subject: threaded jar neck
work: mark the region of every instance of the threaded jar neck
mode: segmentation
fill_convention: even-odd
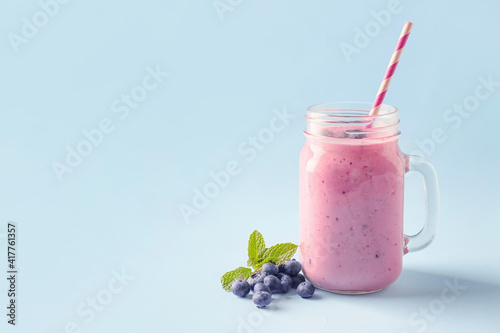
[[[382,104],[378,115],[369,115],[371,107],[371,103],[356,102],[335,102],[315,105],[308,108],[305,115],[306,123],[306,127],[304,134],[308,137],[331,141],[336,141],[340,143],[359,144],[373,142],[374,139],[384,139],[397,138],[400,134],[398,127],[399,125],[398,109],[394,106]]]

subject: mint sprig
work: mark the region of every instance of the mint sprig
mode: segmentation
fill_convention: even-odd
[[[242,267],[238,267],[238,268],[232,271],[226,272],[221,278],[222,287],[226,290],[230,290],[231,289],[231,285],[236,279],[241,278],[246,280],[252,274],[252,270],[250,268]]]
[[[282,264],[286,261],[292,258],[296,251],[298,246],[292,243],[281,243],[275,245],[270,248],[266,249],[262,255],[260,262],[253,268],[261,268],[263,264],[269,262],[273,262],[278,265]]]
[[[249,236],[248,247],[248,256],[247,265],[251,267],[255,267],[259,262],[263,254],[266,249],[264,239],[262,234],[256,230]]]
[[[256,230],[249,236],[248,247],[248,255],[247,266],[252,267],[256,272],[260,269],[264,263],[273,262],[278,265],[282,264],[293,257],[298,247],[298,246],[292,243],[280,243],[270,247],[271,248],[266,248],[264,238],[262,234]],[[226,290],[229,291],[233,282],[238,278],[247,279],[252,273],[252,269],[244,267],[238,267],[237,269],[225,273],[221,278],[222,287]]]

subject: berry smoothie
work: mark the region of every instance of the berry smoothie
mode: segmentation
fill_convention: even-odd
[[[403,204],[405,164],[403,154],[398,145],[398,135],[390,137],[359,140],[353,139],[341,139],[319,138],[306,133],[307,141],[300,155],[300,246],[303,270],[307,278],[318,288],[341,293],[365,293],[380,290],[395,281],[401,272],[404,246],[403,235]]]

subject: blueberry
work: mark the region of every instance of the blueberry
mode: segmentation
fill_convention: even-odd
[[[261,272],[260,271],[258,278],[256,279],[256,283],[264,283],[265,276],[266,278],[268,275],[267,273]]]
[[[252,298],[254,303],[258,308],[262,308],[265,307],[271,303],[272,299],[272,298],[271,294],[265,291],[259,291],[255,293],[254,293]]]
[[[258,272],[260,273],[255,273],[250,276],[247,280],[253,292],[254,288],[255,284],[259,283],[263,283],[263,280],[267,274],[262,273]]]
[[[269,293],[272,294],[270,288],[263,283],[257,283],[254,287],[254,293],[256,293],[260,291],[264,291]]]
[[[309,282],[301,282],[297,288],[297,294],[303,298],[309,298],[313,295],[315,291],[315,287]]]
[[[366,138],[367,136],[367,134],[361,133],[349,133],[349,137],[351,137],[355,139],[359,139]]]
[[[321,135],[329,137],[334,137],[334,133],[325,129],[326,130],[321,131]]]
[[[264,278],[264,284],[269,287],[272,293],[277,293],[281,292],[281,281],[276,276],[272,275],[269,275]]]
[[[279,272],[278,266],[275,264],[271,262],[269,262],[262,265],[261,272],[266,273],[269,275],[273,275]]]
[[[297,288],[300,283],[305,282],[305,276],[300,273],[296,275],[290,278],[292,278],[292,288]]]
[[[285,293],[289,291],[291,288],[293,282],[291,277],[289,275],[283,274],[282,275],[280,280],[281,284],[281,292]]]
[[[279,273],[283,273],[283,266],[284,268],[283,264],[282,264],[278,266],[279,272]]]
[[[301,271],[302,267],[300,263],[294,259],[286,261],[283,265],[283,273],[292,276],[296,275]]]
[[[252,274],[247,280],[247,281],[249,284],[252,291],[253,291],[254,286],[256,283],[255,279],[256,281],[257,274]]]
[[[241,297],[245,297],[250,291],[250,285],[246,280],[238,279],[232,283],[231,289],[233,293],[234,294]]]

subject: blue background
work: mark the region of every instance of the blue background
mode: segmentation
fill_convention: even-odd
[[[498,326],[500,287],[498,141],[500,84],[479,88],[482,79],[500,82],[497,38],[500,3],[493,1],[401,1],[381,26],[372,12],[388,11],[391,1],[225,1],[226,11],[218,14],[213,1],[70,1],[52,8],[52,17],[36,16],[43,9],[36,0],[4,1],[0,4],[0,86],[2,174],[0,181],[1,246],[5,248],[7,221],[18,224],[18,325],[7,325],[4,313],[1,325],[11,332],[224,332],[329,331],[432,332],[493,332]],[[396,283],[378,294],[352,298],[318,291],[316,299],[304,300],[292,294],[279,297],[263,315],[248,299],[239,299],[222,291],[218,280],[223,273],[246,263],[246,239],[255,228],[263,233],[268,243],[298,242],[298,155],[303,144],[304,114],[307,106],[327,101],[373,101],[402,27],[407,19],[415,24],[385,101],[400,108],[401,147],[406,153],[419,151],[435,165],[441,185],[441,219],[435,243],[423,251],[405,256],[404,271]],[[195,190],[211,182],[210,173],[222,170],[234,159],[241,169],[214,198],[187,221],[179,211],[180,204],[192,205]],[[58,178],[52,165],[65,162],[68,145],[74,150],[103,119],[111,121],[113,128],[74,169]],[[295,116],[250,162],[237,148],[268,126],[277,109]],[[408,175],[405,203],[406,232],[418,232],[424,217],[423,188],[419,176]],[[141,85],[146,74],[154,68],[170,73],[126,116],[111,105]],[[33,15],[42,22],[37,32],[14,47],[13,33],[22,39],[23,17],[33,23]],[[448,280],[465,286],[449,304],[439,300]],[[447,110],[471,102],[465,117]],[[93,311],[87,303],[98,296],[105,305]],[[123,271],[129,276],[119,289],[115,275]],[[370,32],[363,44],[355,40],[358,30]],[[341,46],[357,47],[356,53],[346,56]],[[7,305],[6,284],[2,285],[2,304]],[[441,140],[430,142],[436,129]],[[478,88],[484,99],[473,100]],[[419,313],[422,309],[430,311],[428,318]]]

